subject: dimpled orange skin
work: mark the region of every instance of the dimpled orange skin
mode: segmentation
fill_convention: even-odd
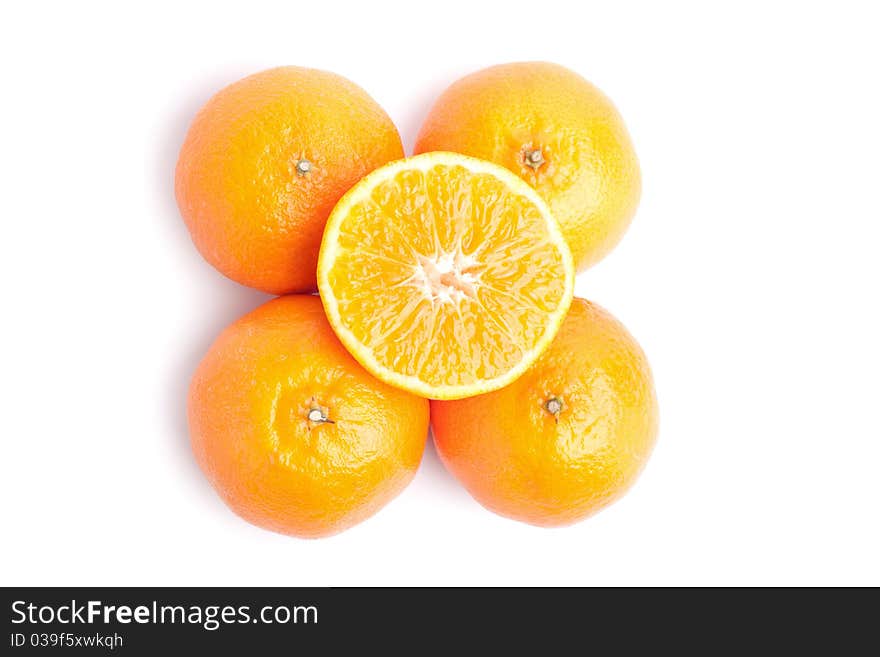
[[[175,181],[177,203],[195,244],[205,259],[228,277],[244,285],[275,294],[316,290],[316,263],[324,225],[334,205],[348,189],[370,171],[404,155],[399,135],[389,116],[364,90],[341,76],[324,71],[289,66],[267,70],[239,80],[214,95],[195,117],[180,152]]]
[[[490,393],[457,401],[431,401],[431,419],[436,447],[444,464],[483,506],[501,515],[538,526],[559,526],[574,523],[596,512],[618,499],[633,483],[652,451],[658,428],[658,410],[650,369],[644,353],[626,329],[604,309],[577,297],[553,344],[529,371],[511,385]],[[547,409],[549,400],[561,400],[561,407],[555,415]]]
[[[452,151],[495,162],[516,173],[534,187],[546,201],[560,225],[571,250],[577,271],[582,271],[599,261],[619,242],[631,222],[640,198],[641,182],[638,160],[623,120],[609,99],[593,85],[575,73],[559,65],[543,62],[524,62],[494,66],[469,75],[452,84],[435,103],[421,128],[415,147],[415,154],[431,151]],[[537,149],[540,153],[532,167],[527,164],[527,155]]]
[[[319,537],[335,534],[371,516],[402,491],[416,473],[426,440],[429,414],[428,401],[379,382],[362,369],[338,341],[327,322],[319,297],[306,295],[276,298],[236,321],[221,334],[198,367],[191,384],[188,402],[188,417],[192,449],[201,468],[226,504],[244,519],[263,528],[299,537]]]

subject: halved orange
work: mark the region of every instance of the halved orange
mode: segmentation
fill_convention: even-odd
[[[514,381],[542,354],[554,337],[571,303],[574,280],[572,256],[548,207],[528,184],[499,165],[457,154],[434,152],[390,163],[372,172],[343,196],[328,219],[320,251],[317,272],[318,286],[328,318],[340,341],[365,368],[382,381],[432,399],[457,399],[494,390]]]

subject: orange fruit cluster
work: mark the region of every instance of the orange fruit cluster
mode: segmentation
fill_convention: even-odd
[[[623,121],[608,99],[577,74],[551,63],[520,63],[494,67],[463,78],[441,95],[419,133],[415,156],[405,159],[399,135],[387,114],[360,88],[338,75],[294,66],[256,73],[218,92],[196,115],[181,150],[174,183],[178,204],[198,251],[221,272],[239,283],[281,296],[236,321],[219,336],[195,372],[189,391],[188,417],[193,453],[205,474],[231,510],[258,526],[302,538],[338,533],[371,516],[403,490],[419,466],[430,425],[441,460],[481,504],[498,514],[540,526],[571,524],[607,506],[631,486],[651,452],[657,432],[657,404],[649,365],[639,346],[622,325],[595,304],[573,297],[575,274],[599,260],[620,240],[636,209],[641,184],[638,164]]]

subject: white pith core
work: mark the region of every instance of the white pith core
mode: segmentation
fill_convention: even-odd
[[[475,299],[480,282],[479,272],[480,266],[476,259],[471,255],[463,253],[460,247],[451,253],[441,252],[431,256],[420,255],[418,264],[413,275],[413,283],[421,289],[425,297],[433,302],[446,303],[460,303],[466,296]]]

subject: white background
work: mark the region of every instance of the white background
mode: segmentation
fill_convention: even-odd
[[[880,134],[878,18],[866,3],[690,3],[433,2],[317,2],[143,5],[67,3],[5,7],[0,25],[3,70],[0,133],[0,272],[2,276],[0,470],[2,584],[185,585],[880,584],[880,420],[878,285]],[[646,472],[625,500],[571,529],[537,529],[494,516],[477,505],[443,469],[430,445],[413,485],[376,517],[336,538],[308,542],[269,533],[238,520],[217,498],[190,457],[184,413],[186,388],[193,368],[222,327],[268,298],[224,279],[199,257],[178,214],[172,192],[173,167],[190,118],[214,91],[246,74],[280,64],[298,64],[334,70],[364,86],[396,120],[408,151],[431,102],[455,78],[489,64],[532,59],[558,61],[592,80],[616,102],[631,131],[643,169],[644,191],[638,215],[619,249],[577,281],[578,293],[607,307],[629,327],[653,362],[661,409],[660,441]]]

